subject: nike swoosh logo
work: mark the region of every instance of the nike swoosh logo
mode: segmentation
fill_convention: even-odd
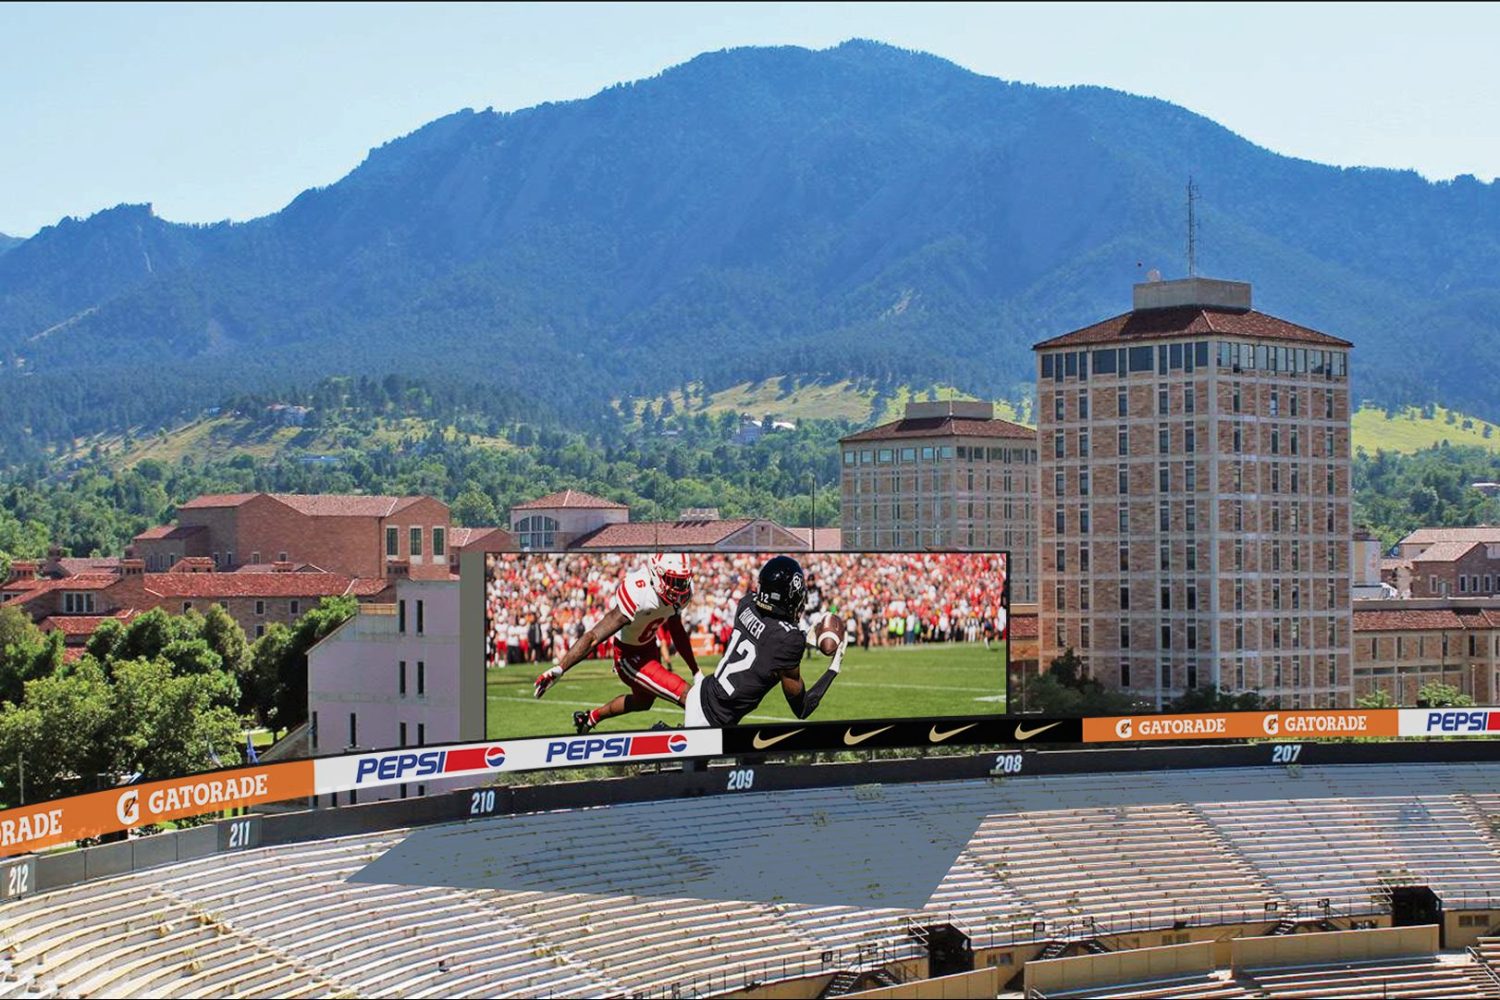
[[[752,744],[755,749],[764,749],[772,746],[801,732],[801,728],[769,738],[762,738],[758,731],[752,739]]]
[[[1061,723],[1052,723],[1028,730],[1018,724],[1015,731],[1015,739],[1018,741],[1025,741],[1049,729],[1053,728]]]
[[[852,730],[846,730],[844,738],[845,744],[851,746],[856,745],[893,728],[892,726],[886,726],[857,736],[853,734]]]
[[[940,733],[936,726],[932,727],[929,733],[930,742],[935,743],[939,743],[974,726],[970,724],[946,732]]]

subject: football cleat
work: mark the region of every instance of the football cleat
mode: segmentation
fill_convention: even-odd
[[[587,711],[576,711],[573,716],[573,720],[577,734],[584,735],[592,731],[595,726],[595,722],[591,718],[591,713]]]

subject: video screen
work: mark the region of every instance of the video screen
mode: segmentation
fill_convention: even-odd
[[[1004,553],[489,553],[485,558],[487,732],[492,739],[667,728],[967,716],[1005,713],[1008,615],[1007,558]]]

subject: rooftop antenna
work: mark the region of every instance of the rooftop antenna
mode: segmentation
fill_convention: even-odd
[[[1197,268],[1197,221],[1196,204],[1198,197],[1198,187],[1190,174],[1187,185],[1187,270],[1189,278],[1196,276]]]

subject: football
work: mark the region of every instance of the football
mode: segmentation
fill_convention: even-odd
[[[837,615],[829,613],[823,616],[814,623],[813,630],[814,644],[823,655],[831,657],[836,653],[844,635],[845,625],[842,619]]]

